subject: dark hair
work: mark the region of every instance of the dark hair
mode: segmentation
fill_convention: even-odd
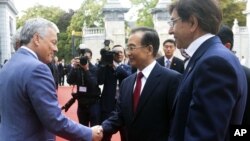
[[[157,34],[156,30],[153,29],[148,27],[138,27],[133,29],[132,28],[131,34],[133,34],[137,32],[143,32],[144,34],[141,40],[141,45],[147,46],[152,45],[153,47],[153,53],[154,57],[156,56],[159,49],[160,40],[159,39],[158,32]]]
[[[88,48],[82,48],[84,49],[80,49],[80,54],[83,55],[86,53],[90,53],[91,57],[92,55],[92,51]]]
[[[163,42],[163,46],[167,43],[169,42],[174,44],[175,47],[176,45],[176,44],[175,40],[171,39],[168,39]]]
[[[195,16],[197,18],[198,22],[199,25],[202,30],[209,33],[215,34],[218,32],[222,18],[222,13],[216,1],[214,0],[177,0],[177,1],[171,4],[169,8],[169,12],[172,13],[174,9],[175,10],[176,10],[180,18],[184,21],[188,21],[191,16]]]
[[[218,31],[217,35],[225,46],[226,43],[230,43],[231,45],[230,51],[231,50],[232,50],[234,42],[234,36],[232,31],[228,26],[224,25],[223,24],[220,28],[219,33]]]

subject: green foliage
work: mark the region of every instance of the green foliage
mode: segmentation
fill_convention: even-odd
[[[84,26],[89,27],[103,27],[104,23],[102,13],[103,4],[104,0],[85,0],[84,3],[82,3],[81,7],[78,9],[72,18],[69,26],[67,30],[68,30],[69,35],[70,33],[71,35],[72,31],[82,31],[82,27]]]
[[[81,7],[77,10],[73,16],[67,29],[67,33],[69,38],[68,37],[68,41],[71,45],[70,50],[71,50],[70,54],[72,51],[72,31],[81,32],[82,32],[82,28],[85,26],[86,27],[103,27],[104,25],[103,17],[102,13],[102,9],[104,5],[105,0],[85,0],[81,5]],[[79,50],[75,48],[78,48],[81,43],[81,39],[80,37],[75,37],[74,40],[75,47],[74,45],[75,50]]]
[[[60,31],[58,35],[58,47],[59,51],[57,55],[60,59],[63,58],[68,62],[72,57],[72,31],[81,32],[83,27],[83,26],[88,27],[103,27],[104,25],[103,17],[102,13],[102,9],[106,1],[107,0],[84,0],[79,9],[75,11],[71,10],[68,12],[66,12],[61,9],[57,7],[37,5],[26,10],[23,16],[17,18],[17,28],[23,25],[26,20],[30,18],[38,17],[42,17],[52,21],[57,25]],[[223,23],[229,26],[233,26],[233,19],[237,18],[241,26],[245,25],[246,21],[246,15],[242,14],[246,7],[246,2],[234,2],[234,0],[220,0],[220,6],[223,12]],[[136,5],[141,8],[139,9],[137,23],[138,26],[146,26],[153,27],[153,20],[151,12],[151,9],[155,7],[159,0],[130,0],[133,5]],[[81,38],[75,38],[75,48],[78,47],[81,42]],[[128,31],[130,29],[125,29]]]
[[[36,5],[36,6],[29,8],[28,9],[24,11],[24,15],[22,17],[18,17],[17,22],[17,28],[18,28],[23,25],[25,21],[31,18],[41,17],[49,20],[55,22],[53,23],[58,24],[59,20],[59,18],[66,12],[64,11],[58,7],[52,7],[54,6],[47,7],[49,6]]]
[[[152,27],[154,26],[153,22],[153,18],[151,12],[152,9],[155,8],[155,7],[159,0],[129,0],[133,3],[132,4],[137,5],[139,5],[137,6],[142,5],[141,7],[143,8],[139,9],[137,23],[138,26],[145,26]]]
[[[239,20],[239,25],[241,26],[245,26],[246,24],[246,15],[242,13],[246,8],[246,2],[234,2],[234,0],[220,0],[220,6],[222,10],[223,14],[223,23],[231,27],[232,27],[234,19],[237,18],[238,22]]]

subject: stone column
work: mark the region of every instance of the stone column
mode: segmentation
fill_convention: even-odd
[[[238,20],[236,19],[234,19],[234,23],[232,29],[232,30],[234,34],[234,39],[233,52],[235,52],[237,57],[240,59],[241,57],[241,45],[242,47],[241,42],[241,38],[240,29],[238,24]]]
[[[107,0],[107,2],[104,6],[103,10],[105,26],[105,38],[113,40],[113,44],[119,44],[123,46],[125,46],[125,24],[124,13],[128,12],[129,9],[125,7],[122,6],[119,0]]]
[[[247,0],[246,12],[245,10],[244,12],[246,15],[246,21],[247,19],[246,23],[248,32],[248,47],[247,47],[245,52],[244,55],[241,56],[244,56],[246,59],[246,66],[250,67],[250,52],[249,54],[250,50],[249,46],[250,44],[250,0]]]
[[[168,34],[169,29],[170,27],[168,23],[168,22],[170,19],[170,15],[168,11],[168,7],[171,3],[172,0],[159,0],[159,1],[156,6],[152,11],[153,17],[153,21],[155,30],[158,32],[160,39],[160,43],[159,54],[160,52],[163,56],[164,54],[164,53],[162,49],[162,45],[165,40],[171,38],[173,39],[173,36]],[[178,58],[183,58],[180,53],[178,49],[175,52],[175,56],[180,57]]]
[[[3,63],[5,59],[9,59],[14,52],[14,49],[11,41],[13,36],[14,36],[16,29],[16,16],[18,12],[17,11],[12,0],[0,0],[0,39],[0,65],[3,64]]]

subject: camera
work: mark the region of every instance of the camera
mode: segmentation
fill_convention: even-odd
[[[82,56],[78,57],[73,58],[78,61],[78,63],[82,65],[86,65],[88,62],[88,57],[86,56]]]
[[[116,53],[117,52],[111,51],[109,45],[110,47],[111,40],[104,40],[104,46],[105,44],[104,49],[103,47],[100,51],[101,57],[100,64],[105,66],[108,65],[113,64],[113,58]]]
[[[88,56],[86,56],[86,53],[91,52],[92,53],[89,49],[85,48],[86,49],[81,49],[79,50],[80,56],[79,57],[75,57],[75,60],[79,61],[79,64],[84,65],[86,65],[88,62]]]

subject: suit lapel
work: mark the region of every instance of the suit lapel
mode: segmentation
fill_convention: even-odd
[[[137,110],[134,117],[140,113],[144,106],[147,102],[147,101],[153,93],[153,91],[158,84],[159,86],[159,81],[161,80],[157,78],[160,77],[160,65],[156,63],[155,67],[154,67],[149,76],[150,77],[148,77],[141,94],[139,101]]]
[[[164,57],[163,55],[159,60],[159,64],[163,66],[165,66]]]
[[[129,83],[127,89],[128,87],[128,91],[129,97],[127,103],[128,104],[129,112],[127,113],[131,114],[129,116],[132,120],[134,116],[133,107],[133,91],[136,79],[136,73],[134,73],[129,82],[131,83]]]
[[[195,67],[196,63],[199,59],[209,48],[214,47],[211,45],[217,42],[220,42],[219,38],[216,36],[214,37],[213,37],[207,40],[203,43],[201,45],[194,54],[191,58],[188,64],[186,69],[184,71],[182,80],[177,92],[176,97],[173,104],[174,105],[172,110],[172,112],[175,107],[177,99],[178,99],[179,95],[181,92],[186,82],[185,81],[190,73],[190,71],[191,73],[194,67]]]
[[[171,63],[170,69],[175,69],[177,64],[176,59],[174,56]]]

